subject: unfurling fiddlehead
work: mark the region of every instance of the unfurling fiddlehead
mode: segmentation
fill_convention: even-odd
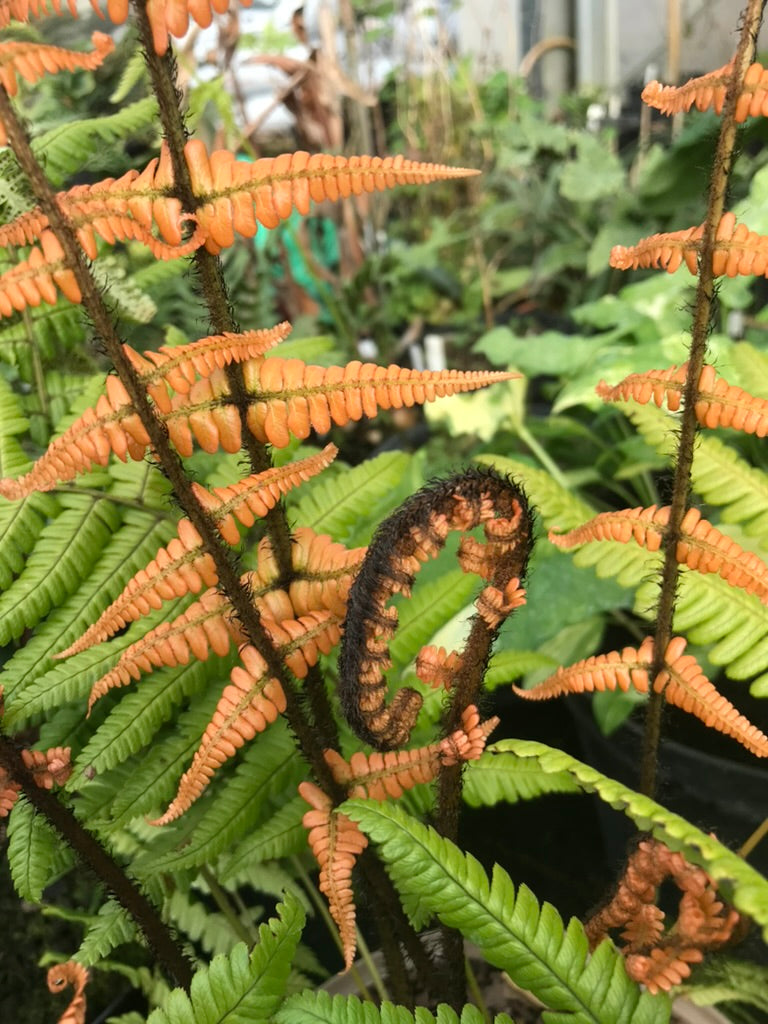
[[[465,571],[478,573],[489,582],[477,599],[478,613],[494,632],[509,612],[523,601],[520,581],[524,575],[531,547],[532,518],[524,494],[518,486],[491,470],[473,469],[435,482],[420,490],[379,527],[349,595],[347,617],[339,662],[341,703],[351,726],[361,738],[380,749],[389,749],[407,742],[423,700],[414,689],[402,688],[388,707],[386,703],[387,684],[383,674],[391,664],[387,648],[398,624],[397,610],[386,605],[396,592],[409,597],[415,576],[422,563],[435,556],[443,546],[450,530],[469,531],[483,524],[486,544],[465,537],[459,549],[459,562]]]

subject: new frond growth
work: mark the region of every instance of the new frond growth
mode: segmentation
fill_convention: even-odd
[[[728,583],[758,597],[762,603],[768,604],[768,566],[756,554],[746,551],[703,518],[697,509],[691,507],[686,513],[681,525],[681,533],[675,549],[675,557],[680,564],[704,574],[717,574]],[[609,540],[627,544],[632,540],[653,553],[662,547],[668,526],[670,510],[668,506],[658,507],[654,505],[647,508],[637,508],[599,514],[587,523],[563,534],[549,533],[549,540],[558,547],[568,549],[587,542]]]
[[[368,840],[356,824],[343,814],[333,808],[331,800],[314,783],[304,782],[299,785],[299,793],[311,808],[303,817],[303,823],[309,832],[308,841],[320,868],[319,887],[328,899],[331,914],[339,929],[346,970],[350,968],[354,959],[356,945],[355,922],[355,907],[351,883],[351,875],[357,858],[367,846]]]
[[[77,69],[93,70],[101,65],[106,57],[114,51],[114,42],[110,36],[99,32],[93,32],[91,39],[94,49],[89,53],[74,51],[55,46],[25,41],[11,41],[0,43],[0,83],[10,96],[15,96],[18,90],[17,76],[21,76],[27,83],[33,83],[47,73],[54,74],[60,71],[73,71]],[[0,145],[7,145],[7,138],[5,127],[0,120]]]
[[[231,685],[226,686],[189,769],[182,776],[176,796],[163,815],[150,823],[154,825],[165,825],[182,815],[202,793],[219,767],[257,734],[264,731],[286,708],[286,697],[280,682],[271,676],[266,661],[254,647],[245,644],[240,651],[241,665],[234,667],[230,674]],[[263,626],[278,655],[297,677],[304,678],[321,653],[328,654],[340,637],[339,622],[328,612],[316,612],[296,620],[274,621],[262,618]]]
[[[73,989],[73,995],[69,1005],[60,1018],[58,1024],[85,1024],[86,1016],[86,1002],[85,989],[89,980],[89,973],[83,965],[75,961],[70,961],[49,967],[47,975],[47,984],[49,991],[55,994],[63,991],[71,985]]]
[[[691,80],[680,86],[665,86],[655,80],[648,83],[643,90],[641,97],[644,103],[665,115],[670,116],[689,111],[694,106],[700,111],[712,110],[719,115],[722,111],[733,66],[729,63],[721,68]],[[752,63],[746,71],[735,109],[734,120],[740,124],[751,116],[768,116],[768,72],[760,63]]]
[[[397,610],[387,605],[394,593],[410,596],[415,577],[422,564],[440,552],[450,531],[467,531],[483,524],[487,540],[488,554],[478,551],[484,546],[463,546],[458,556],[465,571],[478,571],[493,582],[480,593],[478,611],[492,631],[523,598],[518,584],[526,569],[531,543],[532,520],[524,494],[515,484],[492,471],[474,470],[432,483],[413,496],[378,528],[349,596],[347,619],[339,663],[340,697],[346,717],[358,736],[381,750],[406,744],[422,704],[421,695],[411,688],[401,688],[390,705],[386,705],[387,685],[383,674],[391,664],[388,649],[398,623]]]
[[[682,854],[672,851],[657,840],[642,840],[630,857],[613,899],[587,922],[585,929],[593,950],[609,933],[623,929],[621,936],[624,942],[621,946],[629,975],[653,993],[666,991],[679,984],[690,974],[690,964],[702,961],[704,952],[718,948],[729,940],[739,920],[739,915],[719,901],[715,884],[703,870],[687,862]],[[667,877],[671,879],[681,892],[677,920],[672,928],[664,929],[665,914],[656,904],[658,889]]]
[[[693,656],[685,654],[686,641],[681,637],[674,637],[666,647],[662,669],[653,680],[652,691],[662,694],[666,702],[696,716],[707,726],[728,735],[759,757],[768,757],[768,738],[745,718],[715,687],[704,674]],[[654,641],[649,636],[638,649],[627,647],[622,650],[593,656],[568,667],[561,667],[550,677],[529,690],[513,686],[513,690],[518,696],[531,700],[543,700],[569,694],[620,689],[625,692],[631,688],[642,694],[648,693],[654,658]]]
[[[708,428],[725,427],[762,437],[768,433],[768,402],[751,394],[719,377],[711,365],[706,364],[702,368],[698,383],[695,407],[696,419],[700,425]],[[602,380],[596,388],[598,395],[605,401],[633,400],[643,405],[651,401],[661,408],[665,400],[670,411],[678,411],[682,399],[689,364],[685,363],[678,367],[629,375],[617,385],[611,387]]]
[[[24,749],[20,752],[22,760],[36,785],[40,788],[50,790],[55,785],[64,785],[71,774],[71,749],[67,747],[55,747],[45,751]],[[21,783],[16,779],[11,777],[5,769],[0,768],[0,817],[7,817],[15,803],[21,788]],[[4,711],[3,690],[0,686],[0,718]]]
[[[622,270],[645,268],[661,268],[672,274],[684,262],[691,273],[697,274],[704,225],[683,230],[653,235],[643,239],[633,247],[613,246],[610,255],[609,266]],[[768,238],[750,230],[746,225],[736,223],[735,214],[724,213],[717,228],[712,260],[713,275],[733,277],[741,275],[767,276],[768,270]]]

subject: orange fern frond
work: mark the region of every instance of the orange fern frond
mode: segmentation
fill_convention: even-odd
[[[249,529],[257,518],[263,518],[277,503],[283,495],[323,470],[332,462],[338,452],[337,447],[329,443],[321,452],[297,461],[268,469],[231,485],[207,490],[197,483],[192,485],[195,495],[214,520],[219,531],[228,543],[237,544],[241,538],[237,522]]]
[[[122,347],[140,376],[149,393],[163,411],[170,411],[170,404],[165,389],[157,387],[161,381],[177,392],[186,394],[197,378],[209,376],[214,370],[249,359],[259,357],[287,337],[291,330],[290,322],[285,321],[272,328],[246,331],[242,333],[225,333],[206,337],[189,344],[172,347],[162,346],[157,351],[147,350],[142,356],[128,345]]]
[[[63,70],[72,71],[77,69],[92,70],[100,66],[104,60],[114,49],[114,42],[110,36],[100,32],[94,32],[90,38],[94,49],[89,53],[74,51],[55,46],[26,41],[11,41],[0,43],[0,82],[10,96],[15,96],[18,89],[17,74],[30,84],[48,73],[56,73]],[[5,145],[7,141],[4,128],[0,121],[0,145]]]
[[[696,716],[706,725],[734,738],[758,757],[768,757],[768,737],[741,715],[733,705],[722,696],[704,674],[693,656],[685,654],[686,640],[678,636],[670,642],[665,652],[664,667],[654,681],[653,690],[664,694],[665,701]]]
[[[162,816],[149,824],[165,825],[182,815],[202,793],[219,767],[256,734],[265,730],[286,708],[285,694],[278,680],[270,677],[267,663],[254,647],[245,644],[240,651],[241,665],[234,667],[230,674],[231,685],[226,686],[189,769],[181,778],[176,796]],[[326,612],[304,616],[300,619],[277,622],[262,618],[262,623],[278,654],[298,677],[305,676],[310,666],[316,663],[320,653],[329,653],[340,637],[339,622]]]
[[[612,930],[621,929],[625,944],[622,948],[628,974],[654,994],[680,984],[690,973],[690,964],[701,961],[704,951],[719,947],[729,940],[739,920],[737,912],[726,909],[718,899],[714,883],[703,870],[687,862],[683,856],[655,840],[642,840],[630,857],[613,898],[585,924],[585,930],[592,949]],[[665,914],[655,904],[657,888],[670,877],[681,891],[677,920],[673,928],[664,931]]]
[[[50,789],[55,785],[63,785],[71,775],[71,748],[58,747],[44,751],[22,749],[21,756],[35,783],[39,788]],[[7,817],[15,803],[22,785],[10,776],[4,769],[0,768],[0,818]]]
[[[625,692],[631,687],[642,693],[648,693],[650,675],[653,659],[653,638],[646,638],[638,649],[626,646],[623,650],[593,656],[567,667],[560,667],[552,676],[528,690],[513,685],[512,689],[518,696],[531,700],[544,700],[567,694],[620,689]]]
[[[234,243],[235,233],[252,238],[260,225],[273,229],[294,210],[307,215],[311,200],[322,201],[409,184],[419,184],[472,175],[477,171],[407,160],[401,157],[346,157],[296,152],[246,163],[224,149],[209,154],[201,140],[189,140],[184,151],[199,206],[195,212],[182,210],[181,201],[167,193],[174,184],[170,156],[166,144],[141,173],[133,169],[119,178],[75,187],[57,194],[59,206],[77,231],[80,243],[91,258],[96,258],[95,232],[111,245],[117,239],[137,239],[150,247],[156,258],[171,259],[186,255],[203,244],[214,254]],[[49,223],[40,209],[26,213],[0,231],[1,245],[32,243]],[[193,235],[185,241],[182,234],[185,222],[194,223]]]
[[[652,690],[662,694],[668,703],[696,716],[706,725],[734,738],[757,756],[768,757],[768,738],[733,707],[705,676],[694,658],[685,654],[686,640],[675,636],[666,647],[662,669],[653,681]],[[647,693],[653,664],[654,640],[648,636],[638,649],[627,647],[622,650],[594,656],[567,667],[561,667],[550,677],[529,690],[511,687],[517,695],[530,700],[544,700],[566,694],[620,689],[625,692],[631,687],[640,693]]]
[[[480,720],[479,711],[475,705],[469,704],[462,713],[462,726],[440,741],[441,761],[442,765],[447,767],[463,762],[479,759],[485,747],[487,738],[500,722],[499,718],[494,716],[484,721]]]
[[[389,189],[406,184],[420,184],[475,175],[477,171],[409,160],[402,157],[334,156],[300,151],[271,158],[263,158],[249,164],[238,160],[230,151],[220,150],[209,154],[201,140],[191,140],[186,144],[185,153],[194,191],[204,205],[197,210],[198,221],[208,236],[207,248],[214,253],[233,244],[235,233],[252,238],[259,225],[273,229],[295,210],[304,216],[309,213],[311,200],[318,202]]]
[[[374,753],[367,755],[360,751],[354,752],[348,763],[334,750],[325,750],[324,756],[336,781],[347,789],[349,796],[385,800],[389,797],[398,798],[407,790],[418,784],[429,783],[436,777],[441,764],[441,750],[439,744],[432,744],[422,748]]]
[[[69,657],[107,639],[128,624],[155,609],[162,607],[163,602],[190,593],[197,593],[203,588],[217,585],[218,577],[212,557],[204,551],[201,537],[193,525],[185,518],[178,523],[178,536],[172,539],[166,547],[161,547],[152,561],[132,578],[118,597],[86,631],[83,635],[65,650],[54,656],[58,658]]]
[[[519,374],[503,371],[420,371],[394,366],[384,367],[354,360],[342,367],[324,367],[308,365],[297,359],[271,359],[244,363],[245,386],[253,398],[248,413],[248,426],[259,440],[281,448],[288,444],[292,436],[304,440],[312,430],[325,434],[334,423],[339,426],[375,415],[381,409],[408,407],[459,393],[473,391],[493,383],[517,378]]]
[[[72,272],[66,265],[62,248],[52,231],[44,230],[38,238],[41,248],[33,247],[27,258],[0,276],[0,316],[8,317],[29,307],[37,307],[42,303],[55,304],[58,299],[57,288],[73,303],[81,302],[81,294]]]
[[[665,86],[655,80],[648,83],[642,93],[642,102],[668,116],[689,111],[694,106],[701,111],[712,109],[720,115],[724,102],[733,65],[729,63],[721,68],[702,76],[690,80],[679,87]],[[741,92],[737,100],[734,117],[735,123],[741,123],[751,116],[768,116],[768,72],[760,63],[752,63],[745,73]]]
[[[417,678],[423,683],[435,689],[440,688],[448,690],[452,687],[453,678],[461,666],[461,655],[455,651],[447,652],[445,648],[430,645],[422,648],[416,658],[415,667]]]
[[[89,980],[89,974],[84,966],[74,961],[70,961],[49,967],[47,975],[47,984],[49,991],[55,994],[64,990],[71,985],[73,989],[73,996],[70,1004],[59,1019],[58,1024],[85,1024],[86,1004],[86,997],[84,992]]]
[[[763,437],[768,433],[768,402],[751,394],[719,377],[711,365],[706,364],[702,368],[698,383],[695,413],[700,425],[709,428],[724,427]],[[665,398],[670,411],[677,411],[681,403],[688,366],[686,362],[680,366],[638,374],[631,374],[613,388],[601,380],[596,389],[603,401],[633,400],[645,405],[651,400],[661,408]]]
[[[193,658],[206,661],[211,651],[220,656],[227,655],[232,641],[242,644],[244,637],[233,615],[229,601],[212,587],[205,594],[171,622],[164,622],[123,651],[115,667],[93,684],[88,703],[88,714],[92,711],[93,704],[112,688],[126,685],[159,667],[186,664]]]
[[[478,759],[484,749],[487,738],[499,722],[497,716],[481,723],[478,709],[470,704],[462,713],[462,726],[439,742],[421,748],[373,753],[367,755],[359,751],[355,752],[347,763],[336,750],[324,750],[324,756],[336,781],[346,788],[349,796],[382,800],[399,797],[407,790],[418,784],[429,783],[436,777],[440,767]]]
[[[691,508],[687,512],[681,525],[681,536],[676,548],[676,558],[679,563],[704,574],[716,573],[731,585],[757,596],[762,603],[768,604],[768,566],[755,554],[747,552],[703,518],[697,509]],[[559,548],[569,548],[594,540],[610,540],[626,543],[633,539],[641,546],[650,551],[658,551],[662,545],[669,519],[669,507],[654,506],[645,509],[637,508],[599,514],[587,523],[564,534],[549,533],[549,540]]]
[[[303,823],[309,832],[308,841],[320,869],[319,888],[327,897],[331,914],[339,929],[346,971],[350,968],[354,959],[356,944],[355,921],[355,907],[351,884],[351,877],[356,859],[368,844],[367,838],[355,823],[338,811],[334,810],[331,800],[314,783],[302,782],[299,786],[299,793],[311,808],[303,817]]]
[[[611,250],[609,262],[611,267],[622,270],[655,267],[674,273],[684,261],[691,273],[696,274],[703,230],[702,225],[679,231],[649,236],[631,247],[615,246]],[[736,224],[735,214],[729,212],[722,215],[717,229],[713,253],[713,273],[718,276],[734,277],[740,275],[766,276],[768,272],[768,238],[751,231],[743,224]]]
[[[341,619],[346,615],[348,593],[367,550],[363,547],[351,549],[333,541],[328,535],[318,535],[309,527],[298,527],[292,535],[292,554],[293,576],[288,591],[296,618],[317,610],[326,609]],[[273,554],[267,538],[259,545],[259,574],[262,574],[262,546]]]
[[[242,363],[249,397],[248,424],[259,440],[285,448],[292,435],[305,440],[313,429],[323,433],[334,423],[342,425],[366,415],[374,415],[378,408],[398,408],[484,387],[495,382],[513,379],[520,375],[503,371],[421,371],[353,362],[344,367],[314,367],[293,359],[251,359]],[[106,465],[112,451],[124,461],[129,456],[136,461],[144,458],[150,441],[122,383],[115,377],[107,377],[107,392],[52,444],[24,477],[0,479],[0,495],[15,501],[37,490],[49,490],[98,464]],[[227,374],[218,368],[191,386],[188,394],[174,394],[169,412],[158,411],[179,454],[192,455],[195,439],[209,454],[221,448],[230,453],[239,452],[243,438],[238,408],[231,402]]]

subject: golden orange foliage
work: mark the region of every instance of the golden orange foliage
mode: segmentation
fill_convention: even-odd
[[[61,992],[71,985],[74,991],[71,1002],[59,1019],[58,1024],[85,1024],[86,1004],[85,988],[89,980],[89,974],[84,966],[74,961],[70,961],[49,967],[47,975],[47,983],[49,991],[53,993]]]
[[[356,945],[355,922],[355,907],[351,884],[351,875],[356,859],[368,844],[367,838],[349,818],[333,808],[332,801],[314,783],[302,782],[298,791],[311,808],[303,817],[303,824],[309,830],[308,841],[320,868],[319,888],[327,897],[331,914],[339,929],[346,970],[350,968],[354,959]]]
[[[700,111],[713,109],[717,114],[721,114],[727,91],[728,81],[734,66],[730,64],[691,80],[680,86],[665,86],[655,80],[648,83],[643,90],[641,99],[649,106],[669,116],[688,111],[694,106]],[[752,63],[746,71],[735,109],[734,120],[740,124],[751,116],[768,116],[768,72],[760,63]]]
[[[703,226],[654,235],[642,239],[633,247],[613,246],[610,255],[610,266],[622,270],[654,267],[663,269],[670,273],[676,271],[684,261],[692,274],[697,274]],[[743,224],[736,224],[735,214],[729,212],[722,215],[716,234],[713,256],[713,273],[718,276],[734,277],[740,275],[766,276],[768,272],[768,237],[756,234]]]
[[[613,899],[587,922],[585,929],[592,949],[612,931],[622,929],[623,951],[628,974],[655,994],[680,984],[690,973],[690,964],[701,961],[705,951],[716,949],[729,940],[740,917],[718,900],[715,884],[703,870],[687,862],[682,854],[673,852],[657,840],[642,840],[630,857]],[[665,915],[656,905],[656,891],[666,878],[671,878],[681,891],[677,920],[671,929],[664,930]]]
[[[676,547],[675,555],[678,562],[703,574],[716,574],[730,584],[758,597],[762,603],[768,603],[768,565],[754,553],[746,551],[702,517],[697,509],[689,508],[681,524],[681,535]],[[591,541],[609,540],[624,543],[634,540],[649,551],[658,551],[663,544],[669,520],[669,506],[659,507],[654,506],[601,513],[585,524],[563,534],[550,531],[549,540],[559,548],[569,548]]]

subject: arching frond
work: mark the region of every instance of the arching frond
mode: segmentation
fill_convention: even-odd
[[[614,246],[610,253],[609,266],[622,270],[654,267],[663,269],[672,274],[684,262],[693,275],[697,273],[703,229],[701,225],[684,230],[653,235],[642,240],[632,247]],[[713,271],[716,276],[756,275],[765,276],[768,272],[768,237],[759,235],[743,224],[737,224],[734,213],[727,212],[722,216],[717,229],[713,252]]]
[[[70,985],[73,989],[73,995],[69,1005],[59,1019],[58,1024],[85,1024],[86,1004],[86,997],[84,991],[87,985],[89,978],[88,972],[83,965],[74,961],[69,961],[49,967],[47,975],[47,983],[49,991],[56,993],[63,991]]]
[[[90,38],[94,48],[90,53],[68,50],[60,47],[25,41],[8,41],[0,44],[0,82],[10,96],[15,96],[18,89],[17,74],[31,84],[46,73],[54,73],[64,70],[72,71],[76,69],[92,70],[100,66],[108,54],[114,50],[114,42],[111,36],[95,31]],[[6,145],[4,128],[0,122],[0,145]]]
[[[682,564],[701,573],[716,573],[730,584],[758,597],[764,603],[768,603],[768,567],[758,556],[746,551],[703,518],[697,509],[690,508],[681,523],[681,536],[676,548],[676,559]],[[599,514],[583,526],[563,534],[549,533],[549,540],[558,547],[568,548],[595,540],[610,540],[626,543],[633,539],[641,546],[650,551],[658,551],[662,545],[669,519],[669,506],[659,507],[655,505],[645,509],[637,508]]]
[[[768,757],[768,737],[742,715],[718,691],[704,674],[693,656],[685,654],[686,642],[681,636],[672,639],[665,652],[664,667],[654,681],[653,690],[662,693],[667,702],[695,715],[708,726],[734,738],[758,757]]]
[[[299,792],[312,809],[304,815],[303,824],[309,832],[308,842],[320,867],[319,888],[327,897],[331,914],[339,929],[346,969],[351,968],[356,948],[355,917],[355,907],[351,885],[351,875],[356,859],[368,844],[368,840],[355,823],[334,808],[330,799],[314,783],[304,782],[299,785]]]
[[[34,246],[26,259],[19,262],[16,266],[0,275],[0,316],[7,317],[30,306],[35,307],[44,302],[54,305],[58,297],[57,288],[73,303],[81,302],[81,293],[71,270],[67,268],[62,247],[51,230],[44,230],[37,238],[41,247]]]
[[[711,428],[726,427],[763,437],[768,433],[768,401],[752,395],[718,376],[713,366],[704,364],[699,378],[695,408],[696,417],[701,426]],[[661,408],[665,399],[670,412],[680,408],[688,366],[685,362],[679,367],[629,375],[617,385],[611,387],[602,380],[597,387],[597,392],[604,401],[634,400],[642,405],[652,401]]]
[[[719,115],[722,110],[733,65],[729,63],[721,68],[691,80],[680,86],[665,86],[654,79],[644,87],[641,98],[649,106],[669,116],[688,111],[694,106],[701,111],[712,109]],[[742,83],[741,92],[737,100],[734,116],[735,123],[741,123],[751,116],[768,116],[768,72],[760,63],[752,63],[747,69]]]
[[[217,769],[258,732],[262,732],[286,709],[286,697],[278,680],[270,677],[267,663],[254,647],[245,644],[240,651],[241,665],[234,667],[230,675],[231,684],[225,687],[211,722],[207,728],[189,769],[182,777],[176,797],[161,817],[151,823],[155,825],[164,825],[176,819],[200,796]],[[278,654],[300,679],[317,660],[321,652],[328,654],[340,637],[339,623],[328,613],[313,613],[300,619],[277,622],[263,618],[262,623]]]

